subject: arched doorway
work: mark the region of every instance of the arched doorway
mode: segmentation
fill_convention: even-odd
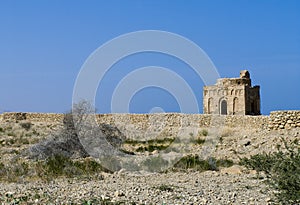
[[[225,100],[221,100],[221,107],[220,105],[221,110],[219,111],[221,111],[221,115],[227,115],[227,101]]]
[[[213,99],[211,98],[209,98],[208,101],[208,114],[211,114],[212,112],[212,103]]]
[[[238,109],[238,98],[234,98],[233,103],[233,115],[235,115],[237,113]]]

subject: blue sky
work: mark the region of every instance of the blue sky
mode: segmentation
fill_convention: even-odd
[[[106,42],[120,35],[140,30],[161,30],[176,33],[190,39],[205,51],[214,63],[222,77],[237,77],[241,69],[249,69],[254,84],[261,84],[262,113],[268,115],[270,111],[277,110],[300,109],[300,93],[299,89],[300,69],[300,1],[294,0],[280,1],[274,0],[228,1],[165,1],[137,1],[133,0],[111,1],[62,1],[58,0],[40,1],[10,1],[0,0],[0,85],[1,89],[0,110],[32,112],[65,112],[71,108],[73,87],[78,73],[83,63],[93,51]],[[143,53],[123,59],[108,72],[98,90],[96,107],[101,112],[109,112],[110,100],[114,88],[123,76],[134,69],[139,67],[152,65],[163,66],[173,70],[185,79],[193,90],[199,102],[199,109],[202,113],[202,90],[203,82],[183,63],[177,59],[165,55],[154,53]],[[175,98],[166,91],[156,88],[148,88],[137,93],[132,100],[130,106],[130,112],[148,112],[154,107],[161,107],[168,112],[179,112],[178,104]]]

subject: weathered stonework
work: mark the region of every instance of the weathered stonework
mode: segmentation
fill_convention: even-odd
[[[29,113],[13,112],[10,112],[6,113],[0,114],[0,122],[3,121],[16,121],[27,120],[33,122],[43,122],[62,123],[64,116],[64,114],[48,113]]]
[[[256,86],[252,87],[251,84],[250,74],[247,70],[240,71],[240,78],[225,78],[219,79],[215,85],[209,86],[205,86],[203,90],[203,109],[205,114],[210,114],[233,115],[260,115],[260,87]]]
[[[220,128],[221,126],[242,129],[261,129],[268,130],[287,129],[300,128],[300,111],[276,111],[272,112],[270,116],[256,116],[234,115],[222,115],[200,114],[163,113],[153,114],[97,114],[96,118],[98,122],[117,126],[127,137],[133,137],[137,135],[149,132],[156,132],[160,133],[157,137],[176,136],[181,131],[187,128],[192,128],[199,129],[215,127]],[[4,113],[0,115],[0,122],[11,121],[17,121],[26,120],[34,123],[38,122],[57,123],[62,123],[64,115],[60,114],[34,113]]]
[[[269,129],[275,129],[273,130],[282,129],[289,129],[293,128],[300,127],[300,111],[273,111],[275,112],[271,112],[269,122]]]

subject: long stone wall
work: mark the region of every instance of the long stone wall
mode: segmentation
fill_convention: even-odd
[[[270,117],[269,125],[269,129],[289,129],[293,128],[300,127],[300,111],[298,110],[296,111],[277,111],[271,112]]]
[[[16,121],[27,120],[33,122],[46,122],[61,123],[63,120],[64,115],[63,114],[49,113],[33,113],[10,112],[6,113],[0,114],[0,122],[3,121]]]
[[[191,114],[169,113],[162,113],[160,114],[115,114],[97,115],[98,122],[111,124],[118,127],[121,132],[125,134],[129,138],[134,138],[140,137],[144,139],[161,138],[167,137],[182,136],[197,135],[202,129],[216,127],[218,128],[227,127],[242,129],[268,129],[269,116],[226,116],[202,114]]]
[[[267,129],[273,130],[280,129],[290,129],[300,127],[300,111],[274,111],[268,116],[235,116],[231,115],[223,116],[218,115],[198,114],[165,113],[153,114],[97,114],[97,120],[99,123],[103,123],[115,125],[124,130],[135,130],[142,132],[149,129],[158,130],[166,129],[165,132],[174,132],[172,129],[191,127],[201,128],[210,127],[216,127],[225,126],[235,128],[244,128]],[[63,119],[63,114],[45,113],[4,113],[0,115],[0,122],[14,120],[14,121],[27,120],[33,122],[61,123]]]

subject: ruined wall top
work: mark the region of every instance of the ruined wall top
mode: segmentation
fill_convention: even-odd
[[[250,79],[250,75],[249,71],[245,70],[241,70],[240,73],[240,78],[243,78]]]
[[[226,87],[231,86],[250,86],[251,88],[251,80],[249,71],[245,70],[241,70],[243,71],[240,71],[240,77],[238,78],[222,78],[217,80],[217,86],[222,86]]]

